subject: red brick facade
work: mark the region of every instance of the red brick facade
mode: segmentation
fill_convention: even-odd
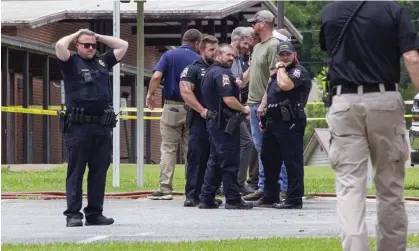
[[[27,39],[51,45],[59,39],[80,29],[89,27],[89,23],[52,23],[33,29],[25,27],[6,27],[2,28],[2,34],[21,37]],[[42,163],[43,149],[43,133],[42,116],[37,115],[33,115],[32,130],[32,163]],[[51,116],[51,163],[61,163],[64,159],[62,152],[62,139],[59,130],[58,116]],[[136,39],[135,35],[131,34],[131,26],[127,24],[121,24],[121,38],[129,42],[129,49],[122,63],[136,66]],[[9,137],[15,137],[15,163],[23,163],[24,159],[23,155],[22,114],[15,114],[15,135],[9,135]],[[160,162],[160,143],[161,139],[158,120],[151,121],[151,160],[158,163]],[[153,47],[145,47],[145,68],[149,70],[157,63],[161,55],[157,48]],[[43,96],[42,87],[42,79],[33,78],[33,101],[32,105],[42,105]],[[60,88],[50,84],[50,105],[60,105]],[[22,105],[23,95],[23,90],[18,87],[18,80],[22,76],[16,72],[13,82],[15,80],[15,97],[16,105]],[[127,147],[123,123],[121,123],[121,128],[120,157],[128,157]],[[161,105],[161,91],[158,90],[157,95],[158,105]],[[121,87],[121,91],[131,93],[131,87]],[[130,138],[131,127],[131,123],[127,123],[128,138]],[[75,50],[73,44],[70,49]],[[161,116],[157,113],[152,116]],[[129,100],[127,106],[131,106]],[[145,148],[144,150],[144,156],[146,156]],[[60,83],[55,83],[58,87]],[[130,113],[130,115],[135,115],[135,113]],[[121,160],[121,162],[126,162],[126,160]]]

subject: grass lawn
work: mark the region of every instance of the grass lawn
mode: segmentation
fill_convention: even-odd
[[[2,250],[13,251],[28,250],[39,251],[50,250],[71,251],[80,250],[99,251],[103,250],[112,251],[122,250],[126,251],[131,250],[143,250],[141,251],[152,250],[158,251],[165,250],[175,251],[198,250],[203,251],[226,250],[233,251],[256,250],[262,250],[266,251],[270,250],[293,251],[299,250],[310,251],[329,251],[342,250],[339,238],[268,238],[266,239],[232,240],[214,241],[185,242],[171,243],[152,243],[148,242],[140,243],[103,243],[81,244],[67,244],[45,245],[19,245],[2,244]],[[408,240],[409,247],[419,247],[419,235],[409,235]],[[370,247],[375,251],[375,239],[370,238]]]
[[[36,171],[16,172],[10,171],[6,169],[2,169],[1,186],[3,192],[21,192],[44,191],[65,191],[66,165],[60,165],[54,169],[49,171],[35,172]],[[113,188],[112,183],[112,167],[109,168],[106,191],[109,192],[129,192],[143,190],[153,190],[158,187],[159,165],[145,165],[144,170],[144,187],[137,187],[137,182],[136,165],[132,164],[120,164],[120,188]],[[315,192],[322,193],[335,193],[335,188],[334,171],[329,167],[305,167],[305,193],[310,194]],[[405,196],[412,197],[419,197],[419,168],[406,168]],[[173,182],[174,190],[184,192],[184,166],[178,165],[175,170],[174,178]],[[87,170],[84,177],[83,191],[86,191]],[[369,192],[370,195],[375,194],[374,187]]]

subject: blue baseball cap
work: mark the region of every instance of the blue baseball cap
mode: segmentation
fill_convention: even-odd
[[[280,53],[285,51],[288,52],[292,53],[296,52],[294,47],[291,42],[287,41],[281,41],[283,42],[279,42],[277,46],[277,54],[281,54]]]

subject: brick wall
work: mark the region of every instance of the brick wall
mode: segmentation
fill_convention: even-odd
[[[16,36],[47,44],[53,44],[62,37],[72,33],[79,29],[89,27],[89,23],[54,23],[42,26],[38,28],[32,29],[25,27],[8,27],[2,30],[2,34]],[[29,116],[32,120],[32,155],[33,163],[42,163],[43,137],[42,116],[37,115]],[[59,132],[59,121],[57,116],[51,116],[51,163],[61,163],[64,158],[62,154],[62,138]],[[128,41],[130,45],[127,53],[121,63],[136,65],[136,36],[131,34],[131,27],[127,24],[121,24],[121,38]],[[8,137],[15,137],[16,146],[15,149],[15,163],[23,163],[24,158],[23,153],[23,137],[21,133],[23,126],[23,115],[17,113],[15,118],[16,134]],[[159,124],[159,120],[152,120],[151,125],[151,160],[160,163],[160,146],[161,138]],[[151,70],[160,58],[161,54],[155,47],[145,47],[145,68]],[[42,89],[42,79],[33,78],[33,105],[42,105],[43,96]],[[60,89],[51,83],[50,86],[50,93],[51,105],[60,105],[61,102]],[[18,87],[18,79],[22,77],[19,73],[15,73],[15,97],[16,105],[22,105],[23,95],[23,90]],[[121,128],[120,157],[128,157],[124,125],[120,123]],[[156,97],[158,106],[161,107],[161,90],[157,90]],[[128,139],[130,143],[131,122],[127,123]],[[131,87],[121,87],[121,91],[131,93]],[[160,116],[160,113],[153,113],[148,116]],[[74,45],[70,45],[70,49],[75,50]],[[127,106],[131,106],[129,100]],[[54,84],[59,86],[59,82]],[[145,87],[145,97],[147,91]],[[146,141],[143,145],[146,146]],[[143,155],[146,156],[146,151]],[[133,115],[136,113],[129,113]],[[125,160],[120,162],[127,162]]]

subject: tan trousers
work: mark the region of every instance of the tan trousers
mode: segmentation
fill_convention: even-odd
[[[338,87],[338,95],[334,96],[332,105],[328,111],[327,118],[331,135],[331,142],[329,154],[330,161],[336,175],[337,213],[342,232],[342,246],[344,251],[365,251],[369,250],[367,230],[365,221],[366,207],[366,183],[369,156],[371,156],[372,165],[376,172],[374,181],[376,185],[377,207],[376,243],[377,251],[406,251],[408,221],[404,203],[404,191],[405,165],[409,152],[409,147],[405,137],[406,129],[404,114],[404,102],[399,92],[394,92],[362,93],[362,87],[360,87],[357,94],[341,94]]]
[[[162,116],[160,122],[160,130],[162,139],[161,146],[161,152],[160,175],[159,180],[160,192],[165,193],[172,193],[173,189],[172,184],[176,161],[176,154],[178,150],[178,144],[182,143],[183,154],[186,163],[187,144],[189,131],[185,124],[187,110],[184,109],[184,104],[167,101],[163,108]]]

